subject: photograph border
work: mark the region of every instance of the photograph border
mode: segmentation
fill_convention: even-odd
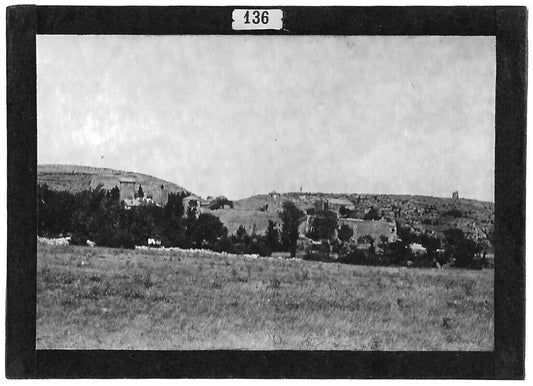
[[[7,280],[6,305],[6,377],[12,378],[329,378],[523,379],[525,346],[525,222],[527,55],[527,8],[519,7],[260,7],[282,9],[284,28],[279,31],[232,31],[231,14],[234,8],[259,8],[254,6],[196,7],[150,7],[12,6],[6,10],[7,64]],[[36,34],[122,34],[141,35],[208,34],[231,35],[413,35],[496,36],[495,177],[495,269],[494,350],[489,352],[333,351],[243,351],[239,350],[189,351],[36,350],[36,198],[37,176]]]

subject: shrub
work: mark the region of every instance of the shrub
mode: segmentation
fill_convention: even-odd
[[[302,258],[307,261],[315,261],[326,262],[330,261],[330,259],[329,255],[319,251],[314,250],[316,251],[309,251],[304,254]]]
[[[260,240],[254,240],[247,245],[245,249],[245,253],[250,254],[257,254],[261,256],[271,256],[272,252],[272,249],[264,242]]]
[[[224,196],[220,196],[213,200],[209,206],[210,210],[215,210],[220,209],[227,205],[231,208],[233,208],[233,202],[229,200],[225,197]]]
[[[221,252],[232,253],[232,254],[237,253],[234,243],[229,239],[229,238],[225,237],[217,241],[213,248],[213,250],[217,252]]]
[[[353,229],[349,226],[347,224],[343,224],[340,228],[338,232],[338,237],[341,241],[346,242],[350,240],[353,235]]]
[[[376,209],[372,207],[364,216],[363,219],[366,220],[377,220],[381,219],[381,217],[379,213]]]
[[[358,265],[362,265],[366,263],[367,261],[367,257],[364,251],[361,250],[356,248],[352,248],[347,254],[340,256],[339,257],[339,262],[346,264]]]
[[[457,218],[464,217],[464,213],[461,210],[454,208],[451,209],[446,211],[441,214],[444,216],[448,216],[453,218]]]
[[[331,249],[331,244],[327,241],[325,241],[320,244],[312,244],[305,253],[303,257],[304,260],[315,261],[322,261],[327,262],[331,261],[331,255],[330,257]]]
[[[131,233],[123,229],[119,229],[110,239],[109,246],[116,248],[124,248],[133,249],[135,246],[135,241]]]
[[[408,244],[404,241],[398,241],[390,243],[384,246],[384,253],[386,257],[388,264],[395,265],[401,265],[405,264],[407,260],[413,261],[415,257],[410,248]]]
[[[70,244],[75,245],[85,246],[87,241],[87,237],[78,233],[73,233],[71,237]]]
[[[455,259],[454,264],[457,267],[467,268],[468,267],[472,268],[476,268],[475,264],[475,255],[479,252],[479,248],[475,242],[471,240],[465,239],[458,243],[455,247],[454,255]]]
[[[345,206],[341,206],[339,209],[339,214],[343,217],[350,217],[352,215],[352,211],[351,210],[346,208]]]

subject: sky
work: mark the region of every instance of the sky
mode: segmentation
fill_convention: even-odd
[[[70,164],[112,168],[149,174],[175,183],[203,197],[223,195],[235,199],[276,191],[285,192],[302,190],[308,192],[414,194],[448,197],[457,189],[462,197],[494,202],[495,60],[495,37],[391,36],[203,36],[39,35],[37,39],[37,88],[38,162]]]

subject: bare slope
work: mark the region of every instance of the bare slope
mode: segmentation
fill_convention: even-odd
[[[185,192],[190,193],[187,189],[168,181],[163,180],[152,176],[140,173],[112,169],[73,165],[48,164],[38,165],[38,175],[37,179],[39,184],[47,184],[50,189],[57,190],[64,190],[74,193],[93,188],[102,183],[104,189],[109,190],[118,185],[121,178],[132,178],[136,180],[137,186],[141,185],[144,192],[147,194],[160,189],[162,184],[168,192]]]

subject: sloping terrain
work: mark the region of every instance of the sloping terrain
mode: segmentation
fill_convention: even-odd
[[[264,213],[277,213],[281,210],[283,201],[290,201],[303,210],[313,207],[315,201],[322,199],[336,198],[350,200],[355,207],[352,217],[362,219],[371,208],[375,209],[379,215],[392,220],[397,220],[404,226],[409,226],[418,232],[433,231],[438,233],[450,228],[459,228],[468,235],[477,239],[483,239],[490,240],[494,224],[494,203],[469,199],[458,199],[413,195],[371,194],[341,194],[325,193],[293,192],[289,193],[266,195],[258,195],[243,199],[234,202],[234,208],[243,211],[251,216],[260,210]]]
[[[172,193],[183,192],[190,193],[187,189],[168,181],[140,173],[112,169],[73,165],[45,164],[38,166],[38,184],[46,184],[51,190],[60,190],[75,193],[95,187],[101,183],[104,189],[109,190],[118,185],[121,178],[133,178],[136,182],[136,186],[141,186],[145,194],[150,194],[158,190],[163,186],[168,192]]]

